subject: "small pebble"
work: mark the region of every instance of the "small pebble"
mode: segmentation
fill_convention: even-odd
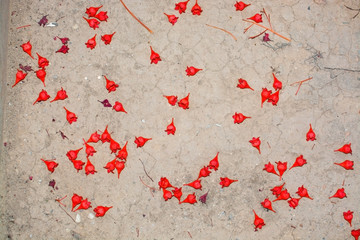
[[[80,223],[81,222],[81,218],[79,214],[77,214],[75,220],[76,223]]]
[[[76,24],[71,27],[75,30],[79,28],[80,27]]]
[[[89,219],[94,219],[95,215],[93,213],[89,213],[88,216]]]

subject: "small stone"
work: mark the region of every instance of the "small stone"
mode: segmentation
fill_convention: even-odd
[[[79,28],[80,27],[76,24],[71,27],[75,30]]]
[[[77,214],[75,220],[76,223],[80,223],[81,222],[81,218],[79,214]]]
[[[89,213],[88,216],[89,219],[94,219],[95,215],[93,213]]]
[[[101,76],[96,77],[99,79],[101,79]]]

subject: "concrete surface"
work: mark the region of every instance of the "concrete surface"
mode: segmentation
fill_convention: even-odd
[[[0,143],[3,143],[3,131],[4,109],[5,98],[6,92],[5,87],[7,80],[7,53],[8,31],[8,26],[9,0],[4,0],[0,2]],[[3,144],[0,144],[0,165],[2,166],[0,169],[0,217],[0,238],[4,240],[7,232],[6,228],[7,222],[4,211],[5,211],[5,196],[6,192],[5,187],[6,183],[5,168],[4,148]]]
[[[354,0],[338,1],[322,0],[254,1],[243,12],[235,11],[235,1],[197,1],[203,10],[201,16],[193,16],[190,10],[196,0],[190,0],[186,13],[180,15],[174,9],[174,0],[126,1],[127,6],[155,33],[150,33],[131,17],[119,1],[25,1],[13,0],[10,5],[5,120],[3,140],[6,145],[3,158],[6,162],[6,233],[12,239],[258,239],[352,239],[350,231],[360,227],[359,151],[360,127],[359,123],[360,97],[359,63],[360,17],[351,18],[357,13],[344,7],[360,8],[359,2]],[[83,169],[78,174],[66,156],[67,151],[83,147],[83,141],[96,131],[102,132],[107,125],[112,137],[123,146],[127,140],[129,156],[119,180],[115,174],[108,174],[103,167],[114,158],[107,144],[92,144],[98,152],[91,159],[98,173],[86,176]],[[207,203],[180,204],[174,199],[165,202],[157,184],[161,177],[167,177],[177,188],[196,179],[201,168],[214,158],[219,151],[219,170],[202,180],[203,191],[183,186],[183,198],[194,191],[197,197],[209,191]],[[33,55],[37,52],[49,60],[45,87],[32,71],[23,82],[12,88],[18,64],[29,65],[37,71],[37,62],[22,51],[20,45],[30,40],[33,47]],[[301,199],[297,209],[291,209],[286,201],[273,202],[276,213],[267,211],[259,204],[266,198],[274,199],[270,189],[283,183],[293,197],[299,186],[304,185],[315,200]],[[250,17],[264,8],[270,14],[273,28],[279,33],[291,39],[291,43],[270,33],[271,42],[263,43],[262,37],[247,39],[262,30],[255,25],[244,35],[243,30],[249,25],[241,20]],[[281,182],[277,176],[263,171],[264,164],[287,161],[289,168],[301,153],[308,162],[305,166],[286,171]],[[109,17],[108,22],[102,22],[99,29],[92,30],[83,18],[87,7],[102,5]],[[260,95],[263,88],[272,89],[273,72],[283,84],[277,107],[267,103],[260,107]],[[64,101],[33,103],[42,89],[46,90],[53,99],[62,86],[70,97]],[[93,208],[75,212],[71,212],[71,196],[76,193],[91,201]],[[179,99],[184,97],[190,92],[190,107],[186,110],[168,104],[163,95],[177,95]],[[98,102],[106,99],[122,102],[128,114],[116,112]],[[93,209],[97,205],[113,206],[103,218],[92,218]],[[56,36],[69,38],[69,54],[55,53],[62,45]],[[55,160],[60,164],[51,175],[40,158]],[[261,230],[254,231],[253,208],[266,224]],[[332,163],[346,160],[355,161],[354,170],[347,171]],[[115,92],[108,93],[103,74],[120,85]],[[351,141],[353,152],[352,156],[333,151]],[[40,27],[37,23],[44,15],[48,15],[49,22],[57,22],[58,27]],[[252,117],[239,124],[234,124],[232,116],[236,111]],[[66,120],[64,107],[77,114],[78,121],[70,125]],[[135,136],[153,138],[142,148],[136,148],[134,142]],[[223,190],[219,185],[221,176],[239,180]],[[164,130],[173,117],[177,129],[175,136],[167,135]],[[163,59],[157,64],[150,64],[150,45]],[[110,45],[104,45],[99,36],[117,31]],[[345,188],[347,199],[328,199],[341,187]],[[348,210],[354,211],[353,228],[344,220],[342,214]],[[245,78],[254,90],[236,88],[238,78]],[[318,139],[308,143],[305,138],[311,123]],[[261,154],[248,142],[253,137],[261,137]],[[188,77],[185,72],[187,65],[203,69],[194,76]],[[97,33],[97,46],[92,50],[86,48],[85,43]],[[172,27],[163,12],[179,16],[178,22]],[[309,77],[314,78],[303,84],[296,96],[297,86],[290,84]],[[209,27],[205,23],[226,29],[235,35],[237,41],[223,31]],[[86,154],[82,150],[77,158],[86,162]],[[63,207],[54,200],[66,196]],[[49,186],[49,181],[56,180],[55,190]],[[156,189],[152,191],[139,180]],[[30,27],[16,29],[30,23]],[[60,131],[68,137],[63,140]]]

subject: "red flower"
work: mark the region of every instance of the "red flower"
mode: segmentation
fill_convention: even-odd
[[[289,168],[289,170],[294,167],[300,167],[307,163],[306,159],[303,158],[303,155],[299,155],[301,156],[297,157],[293,165],[291,165],[293,166]]]
[[[182,195],[182,188],[174,188],[176,189],[172,190],[173,194],[173,196],[177,198],[179,201],[180,204],[180,200]]]
[[[108,19],[107,12],[102,11],[100,12],[94,17],[100,20],[101,21],[106,21],[107,23],[107,17]]]
[[[202,11],[201,7],[198,5],[197,0],[196,1],[195,5],[191,8],[193,9],[191,10],[193,15],[199,15],[200,16]]]
[[[344,212],[343,211],[343,216],[345,220],[349,222],[351,228],[352,226],[352,222],[351,224],[353,217],[353,212],[349,210],[350,211]]]
[[[268,173],[272,173],[276,175],[278,175],[278,173],[276,173],[275,169],[273,164],[269,162],[268,164],[265,164],[263,170],[267,171]]]
[[[317,140],[316,139],[316,135],[312,128],[311,124],[310,123],[310,128],[306,135],[306,141],[312,140],[311,141]]]
[[[121,103],[117,101],[116,101],[113,107],[114,110],[118,112],[122,112],[127,113],[122,104],[123,103]]]
[[[347,144],[344,145],[340,148],[336,150],[333,151],[337,152],[336,151],[342,152],[346,154],[350,154],[348,153],[352,154],[351,143]]]
[[[172,195],[171,191],[169,191],[163,188],[163,197],[165,201],[166,201],[172,198],[173,195]]]
[[[257,215],[253,209],[253,211],[255,216],[254,223],[255,227],[255,231],[258,227],[260,229],[265,225],[264,220]]]
[[[175,106],[177,101],[177,99],[178,97],[173,95],[169,96],[163,95],[166,99],[167,98],[169,104],[173,106]]]
[[[186,70],[187,76],[193,76],[199,71],[203,69],[198,69],[192,66],[189,67],[188,66]]]
[[[276,90],[274,91],[278,90],[281,90],[282,88],[282,82],[277,79],[274,74],[273,72],[272,74],[274,79],[273,84],[273,88]]]
[[[38,57],[38,62],[39,68],[43,68],[43,69],[47,66],[49,65],[49,61],[45,58],[41,56],[37,53],[36,53]]]
[[[87,162],[85,166],[85,171],[86,175],[93,174],[97,172],[95,169],[94,165],[90,162],[89,158],[87,156]]]
[[[187,3],[190,1],[188,0],[187,1],[181,2],[175,4],[175,10],[178,10],[180,14],[185,13],[186,7],[187,9]]]
[[[234,112],[236,113],[232,116],[234,120],[234,124],[238,124],[243,122],[246,118],[252,118],[250,117],[245,116],[241,113]]]
[[[335,163],[333,164],[338,165],[346,169],[347,170],[354,170],[353,165],[354,165],[354,161],[346,160],[344,162],[340,163]]]
[[[102,36],[101,35],[101,39],[105,44],[106,45],[107,45],[111,43],[113,35],[117,32],[115,32],[111,34],[106,34]]]
[[[43,101],[45,101],[49,99],[50,97],[46,91],[44,90],[42,90],[39,94],[38,98],[36,100],[33,104],[33,105],[38,102]]]
[[[299,202],[300,198],[291,198],[288,202],[290,207],[292,207],[294,209],[297,207]]]
[[[115,83],[116,82],[109,80],[104,74],[104,77],[106,81],[106,89],[107,89],[109,93],[113,91],[116,91],[116,88],[120,86],[119,85]]]
[[[342,189],[338,189],[337,192],[332,196],[328,198],[339,198],[341,199],[347,197],[346,193],[345,192],[344,188],[340,188]]]
[[[85,43],[88,49],[89,47],[91,50],[95,48],[96,44],[96,40],[95,39],[97,34],[95,34],[94,37],[88,40],[87,43]]]
[[[198,179],[190,183],[186,184],[183,185],[186,186],[184,185],[192,187],[195,189],[199,189],[202,190],[201,180]]]
[[[265,208],[274,212],[277,212],[273,210],[271,201],[267,198],[262,202],[261,201],[261,205]]]
[[[102,5],[98,7],[93,7],[87,8],[85,13],[88,14],[88,17],[95,17],[96,14],[99,9],[102,8]]]
[[[62,87],[61,90],[58,91],[56,96],[53,100],[49,101],[51,102],[59,100],[63,100],[67,98],[68,98],[68,94],[67,96],[65,89],[64,91]]]
[[[161,60],[160,55],[158,53],[154,52],[151,46],[150,45],[151,53],[150,57],[151,63],[152,65],[152,63],[157,64],[159,60],[160,62]]]
[[[179,18],[174,15],[169,15],[165,13],[164,14],[168,17],[168,21],[173,25],[177,22],[178,19]]]
[[[36,71],[36,75],[38,79],[39,78],[43,83],[45,88],[45,83],[46,71],[43,69],[38,69],[40,70]]]
[[[262,21],[262,15],[258,13],[255,14],[255,15],[249,18],[248,19],[252,20],[257,23],[263,22]]]
[[[246,80],[242,79],[241,77],[239,80],[238,78],[239,84],[237,86],[238,88],[243,89],[248,88],[252,90],[253,92],[254,90],[254,89],[250,87]]]
[[[277,105],[277,104],[279,100],[279,90],[269,96],[268,101],[269,103],[270,101],[273,105]]]
[[[47,160],[41,159],[46,165],[48,170],[52,173],[53,173],[55,169],[58,165],[59,164],[51,160]]]
[[[189,107],[189,96],[190,92],[186,97],[182,99],[178,102],[178,106],[184,109],[188,109]]]
[[[241,2],[236,2],[234,6],[235,6],[237,12],[238,11],[243,11],[246,7],[252,5],[250,4],[245,4],[244,2],[240,1]]]
[[[197,202],[195,193],[191,194],[190,194],[185,198],[187,199],[185,199],[181,202],[179,203],[186,203],[193,204]]]
[[[21,45],[22,48],[24,52],[26,52],[30,57],[34,59],[34,58],[31,53],[32,47],[31,43],[30,42],[29,40],[28,42]]]
[[[98,20],[94,19],[86,19],[84,16],[83,19],[84,19],[88,22],[89,26],[95,30],[96,28],[100,28],[99,27],[100,22]]]
[[[11,86],[13,87],[21,81],[26,78],[27,73],[22,72],[24,71],[18,70],[17,70],[15,83]]]
[[[233,180],[226,177],[224,178],[220,177],[220,181],[221,180],[219,184],[223,187],[221,188],[227,187],[231,186],[229,185],[232,184],[233,182],[237,182],[239,180]]]
[[[103,217],[106,213],[108,210],[112,208],[112,206],[108,207],[104,206],[98,206],[93,210],[96,214],[96,217]]]
[[[143,147],[146,142],[152,139],[153,138],[146,138],[139,136],[141,137],[135,137],[135,139],[134,143],[137,144],[137,148],[139,147]]]
[[[66,115],[67,113],[66,118],[67,120],[71,125],[72,123],[77,121],[77,117],[75,113],[68,111],[64,106],[65,111],[66,109]]]
[[[165,133],[166,131],[168,135],[170,134],[174,135],[176,130],[176,128],[174,124],[174,118],[172,118],[172,122],[168,125],[165,131]]]
[[[165,177],[161,177],[160,181],[158,182],[159,188],[160,189],[165,189],[170,187],[174,188],[170,183],[168,179]],[[176,188],[175,189],[176,191]]]
[[[258,149],[259,153],[260,155],[261,153],[260,147],[261,143],[260,137],[257,138],[253,137],[252,140],[248,141],[252,144],[253,147]]]

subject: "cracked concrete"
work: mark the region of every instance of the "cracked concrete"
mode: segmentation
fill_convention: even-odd
[[[324,0],[254,1],[243,12],[235,11],[234,2],[197,0],[204,12],[200,16],[193,16],[190,11],[195,1],[190,0],[186,13],[180,15],[174,9],[174,1],[128,1],[127,5],[155,34],[150,34],[129,15],[119,1],[100,2],[96,1],[58,2],[39,0],[25,3],[18,0],[12,0],[10,4],[8,54],[6,77],[2,83],[5,91],[3,141],[1,148],[5,187],[1,194],[6,201],[2,216],[3,238],[14,239],[303,239],[351,239],[350,230],[360,228],[359,189],[360,89],[359,66],[360,16],[352,18],[356,13],[344,7],[360,8],[356,0],[337,1]],[[91,159],[98,173],[86,177],[83,170],[78,174],[66,157],[66,152],[83,146],[82,138],[86,139],[96,130],[103,131],[107,124],[112,137],[123,146],[127,140],[128,160],[120,177],[107,173],[103,166],[114,158],[107,144],[93,144],[97,152]],[[195,191],[197,197],[209,191],[207,204],[179,205],[174,199],[164,202],[157,183],[161,177],[167,177],[172,184],[179,187],[194,180],[203,166],[212,159],[219,152],[220,169],[202,180],[203,191],[183,187],[184,196]],[[46,89],[52,98],[62,86],[70,97],[64,101],[32,104],[43,86],[32,71],[23,82],[11,89],[19,63],[37,68],[37,62],[21,51],[20,45],[30,40],[34,50],[51,62],[47,68]],[[266,211],[260,204],[265,198],[275,199],[270,189],[283,183],[293,198],[299,186],[304,185],[315,200],[302,199],[295,210],[284,201],[272,203],[276,213]],[[255,39],[247,39],[262,31],[256,25],[244,34],[244,29],[250,24],[242,21],[264,8],[270,14],[273,27],[277,32],[292,39],[290,43],[270,33],[270,42],[262,42],[262,36]],[[72,213],[70,200],[73,192],[91,200],[93,208],[98,205],[114,206],[103,218],[89,218],[92,209]],[[263,171],[264,163],[287,160],[289,168],[301,153],[308,162],[305,166],[286,171],[281,182],[277,176]],[[109,17],[108,22],[102,22],[97,30],[92,30],[82,18],[87,7],[102,5]],[[277,107],[267,102],[260,108],[262,88],[272,89],[273,72],[283,84]],[[96,34],[98,36],[116,31],[111,45],[104,45],[97,37],[97,46],[92,50],[86,49],[85,42]],[[177,95],[180,99],[190,93],[190,106],[188,110],[169,105],[163,95]],[[122,102],[128,114],[118,113],[98,102],[106,99]],[[252,208],[267,224],[260,230],[254,232]],[[57,160],[59,167],[50,175],[40,158]],[[56,36],[70,38],[68,54],[55,53],[62,45]],[[107,93],[103,74],[120,85],[116,92]],[[78,115],[78,121],[70,125],[66,121],[63,105]],[[354,171],[347,171],[332,163],[346,160],[355,161]],[[352,143],[353,155],[345,155],[333,151],[348,142]],[[58,22],[58,27],[41,27],[36,23],[46,14],[50,22]],[[219,178],[225,176],[239,181],[226,188],[220,188]],[[142,148],[135,148],[134,136],[153,138]],[[349,197],[341,200],[328,198],[342,186]],[[240,124],[234,124],[232,116],[236,111],[251,117]],[[353,228],[342,218],[342,213],[350,209],[354,211]],[[150,45],[163,59],[156,65],[150,63]],[[313,127],[318,140],[308,143],[305,138],[310,123]],[[238,78],[245,78],[254,90],[236,88]],[[261,137],[261,155],[248,141],[254,137]],[[173,117],[177,131],[169,137],[164,131]],[[188,65],[203,69],[191,77],[186,76],[185,70]],[[172,27],[163,12],[179,16],[178,22]],[[295,95],[298,85],[291,84],[309,77],[314,78],[302,84],[299,93]],[[237,41],[223,31],[209,27],[204,24],[221,27],[234,34]],[[54,200],[66,196],[63,209]],[[56,179],[56,190],[48,186],[51,179]],[[80,151],[78,159],[86,160],[85,153]],[[139,180],[157,189],[153,192]],[[81,222],[75,223],[76,214],[80,214]],[[59,131],[63,132],[69,139],[62,139]],[[17,29],[28,24],[32,26]]]

